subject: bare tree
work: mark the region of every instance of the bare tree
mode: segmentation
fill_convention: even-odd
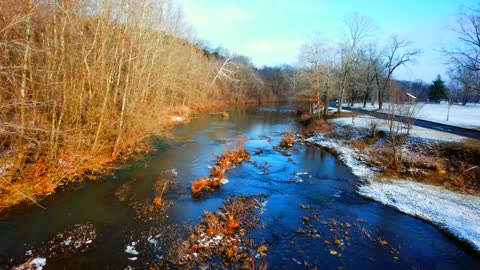
[[[347,84],[348,75],[350,72],[352,62],[355,50],[360,46],[361,42],[367,38],[373,33],[374,29],[371,19],[358,15],[356,13],[346,19],[345,24],[348,30],[349,34],[349,40],[345,47],[342,51],[342,64],[340,78],[340,94],[338,106],[338,112],[341,113],[345,95],[345,91]]]
[[[376,81],[379,82],[378,76],[380,75],[379,71],[382,70],[382,65],[379,53],[375,44],[369,44],[366,48],[364,54],[367,64],[366,63],[365,82],[366,87],[363,99],[363,107],[365,108],[369,98],[374,98],[374,91],[376,87],[378,93],[379,83],[375,83]],[[373,105],[373,100],[372,103]]]
[[[288,84],[289,85],[289,89],[287,95],[291,97],[292,96],[293,96],[299,91],[301,83],[301,73],[299,68],[294,68],[290,69],[282,69],[282,75]]]
[[[210,52],[193,42],[191,30],[183,19],[180,9],[174,0],[156,0],[126,1],[110,0],[94,1],[90,0],[62,1],[2,0],[0,6],[0,177],[0,212],[5,201],[14,202],[36,195],[49,193],[62,181],[82,178],[83,174],[100,170],[106,164],[127,156],[145,144],[145,138],[164,133],[172,114],[187,114],[190,108],[204,108],[212,104],[237,102],[254,102],[273,98],[271,90],[266,88],[256,69],[246,61]],[[22,183],[21,187],[14,187],[16,183]]]
[[[478,73],[480,72],[480,10],[472,8],[465,8],[460,14],[456,25],[453,30],[458,36],[459,41],[457,46],[451,49],[444,49],[443,51],[447,57],[449,62],[453,69],[462,70],[462,73],[470,77],[479,77]],[[469,88],[480,91],[480,84],[478,80],[470,80],[457,77],[462,80],[462,83],[468,85]]]
[[[415,61],[415,57],[421,52],[416,49],[410,49],[411,42],[406,40],[399,39],[398,35],[393,35],[391,38],[391,42],[388,46],[385,53],[385,63],[384,65],[385,79],[378,92],[378,98],[379,110],[382,110],[385,96],[389,88],[392,88],[391,81],[394,72],[397,68],[410,62]],[[377,71],[377,79],[379,82],[378,77],[381,72]]]
[[[403,148],[407,141],[414,121],[414,117],[418,110],[416,102],[411,102],[405,103],[402,98],[403,94],[397,86],[392,86],[391,91],[391,99],[387,109],[388,111],[389,138],[392,151],[391,165],[396,169],[400,169],[403,159]]]
[[[451,98],[455,99],[457,92],[462,95],[459,101],[464,105],[465,105],[470,101],[473,95],[476,91],[475,85],[480,85],[480,73],[476,72],[464,67],[458,66],[450,68],[449,75],[452,80],[456,82],[455,88],[460,88],[455,93],[455,95]]]
[[[308,67],[308,73],[307,75],[314,92],[317,97],[317,104],[320,105],[320,100],[322,100],[324,104],[323,112],[325,117],[328,115],[328,105],[330,97],[330,93],[336,62],[336,53],[334,48],[326,40],[322,40],[319,36],[315,36],[308,42],[302,45],[299,56],[299,61]],[[318,111],[320,117],[320,108],[318,105],[319,113]],[[322,87],[323,88],[323,96],[321,92]]]

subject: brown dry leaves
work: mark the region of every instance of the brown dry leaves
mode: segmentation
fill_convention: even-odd
[[[248,196],[240,196],[229,199],[219,210],[214,213],[204,211],[204,216],[201,220],[199,225],[193,227],[187,240],[180,244],[175,252],[179,257],[179,263],[187,267],[200,267],[209,263],[219,263],[218,268],[235,265],[237,268],[250,269],[253,264],[255,251],[253,240],[249,239],[245,236],[247,232],[259,226],[259,215],[262,207],[262,203],[265,199],[264,195]],[[220,263],[217,259],[221,259]]]
[[[282,139],[280,143],[280,147],[284,148],[288,148],[293,147],[296,137],[294,133],[285,132],[282,137]]]
[[[191,190],[194,195],[198,194],[202,190],[210,188],[217,188],[222,185],[222,181],[226,176],[226,172],[231,168],[240,164],[244,161],[251,161],[249,153],[243,148],[235,150],[229,150],[219,157],[216,163],[210,171],[210,177],[202,177],[198,179],[193,181]]]

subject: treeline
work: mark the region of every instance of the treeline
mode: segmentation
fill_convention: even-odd
[[[410,41],[393,34],[387,40],[380,41],[376,31],[377,27],[369,18],[355,14],[344,19],[344,28],[346,35],[343,40],[330,40],[317,33],[302,45],[298,54],[298,66],[290,73],[286,77],[291,87],[291,92],[304,96],[315,98],[325,106],[324,113],[330,101],[338,102],[340,113],[342,104],[363,103],[363,107],[368,103],[373,104],[382,110],[385,102],[408,102],[412,98],[407,93],[416,97],[416,101],[426,101],[430,96],[429,92],[435,78],[430,82],[426,83],[420,80],[408,82],[393,79],[398,68],[414,62],[421,51],[414,48]],[[452,103],[460,103],[464,105],[469,102],[478,102],[480,97],[480,33],[479,29],[480,21],[480,10],[476,8],[464,8],[459,15],[456,25],[452,27],[458,38],[458,42],[454,48],[447,49],[437,48],[444,51],[445,61],[449,63],[448,74],[450,78],[448,99]]]
[[[119,1],[115,0],[2,0],[0,16],[0,210],[25,199],[34,200],[34,196],[52,192],[59,183],[82,177],[102,169],[105,165],[122,157],[128,157],[147,137],[161,133],[169,122],[170,116],[186,114],[193,109],[232,102],[240,103],[278,100],[279,95],[266,86],[261,76],[248,62],[235,57],[214,54],[194,43],[193,34],[182,18],[180,9],[170,0]]]
[[[469,102],[480,102],[480,14],[480,10],[478,6],[476,7],[463,7],[458,16],[456,23],[452,28],[457,37],[457,44],[452,48],[447,48],[443,50],[449,65],[448,74],[451,80],[450,87],[451,101],[456,102],[460,102],[464,105]]]
[[[294,73],[289,75],[288,79],[295,91],[303,96],[316,97],[319,104],[323,104],[325,116],[328,112],[327,108],[332,100],[338,103],[338,112],[341,112],[344,104],[351,104],[361,102],[365,107],[368,102],[377,105],[379,109],[383,109],[384,103],[392,99],[403,99],[399,86],[394,79],[394,75],[398,68],[415,61],[420,51],[414,48],[410,41],[401,38],[393,33],[386,42],[381,43],[376,36],[376,25],[368,18],[355,14],[345,19],[344,24],[347,35],[343,40],[334,41],[323,38],[321,34],[315,34],[300,47],[298,59],[298,67]]]

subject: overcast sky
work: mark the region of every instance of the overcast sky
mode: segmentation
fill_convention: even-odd
[[[456,37],[451,30],[461,7],[477,5],[476,1],[470,0],[356,0],[178,0],[183,7],[186,18],[193,26],[199,38],[209,41],[214,47],[221,45],[237,53],[248,56],[256,66],[288,64],[295,64],[299,46],[315,32],[321,33],[323,37],[337,42],[345,38],[344,18],[356,12],[372,19],[378,27],[375,38],[381,42],[385,40],[395,32],[401,37],[413,41],[412,46],[421,50],[422,54],[417,58],[417,62],[397,71],[395,78],[408,80],[421,79],[429,83],[439,74],[446,77],[446,69],[445,60],[439,49],[455,44]]]

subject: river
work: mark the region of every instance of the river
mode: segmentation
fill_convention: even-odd
[[[73,184],[67,190],[50,196],[41,202],[46,210],[32,206],[16,209],[0,220],[0,265],[7,267],[37,248],[54,235],[78,224],[91,223],[96,229],[96,237],[91,247],[85,252],[48,260],[44,269],[124,269],[129,266],[138,269],[148,268],[147,262],[163,257],[174,242],[167,239],[159,239],[156,248],[149,251],[142,250],[132,262],[132,255],[125,252],[126,246],[149,233],[153,227],[162,228],[164,233],[175,225],[180,228],[188,224],[197,224],[205,209],[213,213],[231,196],[263,194],[267,196],[259,221],[263,225],[248,234],[258,244],[268,247],[267,255],[261,259],[271,269],[387,269],[472,269],[480,267],[480,259],[476,253],[430,224],[359,196],[355,191],[360,182],[349,169],[330,154],[309,145],[297,143],[290,150],[292,156],[285,156],[272,148],[279,143],[282,132],[298,130],[291,106],[262,106],[231,109],[229,119],[225,120],[207,113],[201,114],[189,123],[182,124],[173,131],[176,140],[171,142],[155,141],[156,149],[144,159],[129,162],[127,166],[97,180]],[[252,156],[252,162],[246,162],[228,171],[229,182],[219,189],[197,198],[191,196],[190,187],[193,180],[209,174],[209,167],[229,145],[224,141],[240,135],[247,136],[245,146]],[[132,207],[115,196],[115,190],[129,182],[136,201],[151,200],[153,183],[160,173],[174,168],[178,174],[175,190],[166,194],[165,199],[173,203],[158,219],[144,220],[137,218]],[[341,244],[327,243],[336,238],[342,239]],[[263,153],[254,155],[261,148]],[[332,255],[332,249],[339,254]]]

